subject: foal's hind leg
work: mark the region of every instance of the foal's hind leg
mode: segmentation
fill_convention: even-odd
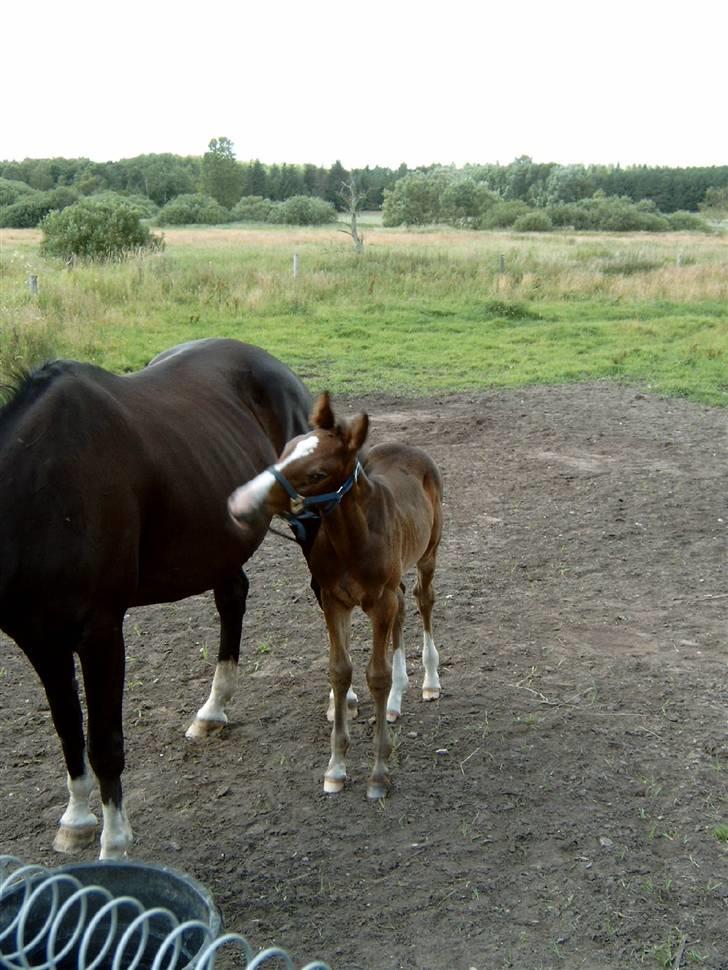
[[[434,551],[424,557],[417,565],[417,581],[414,590],[414,594],[423,623],[423,649],[422,656],[425,673],[424,677],[422,695],[424,700],[434,700],[439,698],[441,687],[438,672],[439,655],[435,646],[432,634],[431,616],[435,598],[432,584],[436,561],[436,554]]]
[[[79,700],[73,655],[71,650],[55,645],[51,654],[30,649],[25,651],[36,670],[44,686],[55,728],[60,740],[67,769],[68,805],[59,822],[59,828],[52,847],[58,852],[73,853],[87,847],[95,840],[98,823],[96,816],[89,810],[89,798],[95,782],[89,770],[86,756],[82,714]]]
[[[403,694],[408,685],[405,651],[402,645],[402,634],[405,610],[405,585],[401,583],[397,592],[398,610],[393,624],[392,633],[393,656],[392,661],[392,684],[387,703],[387,721],[391,723],[395,722],[401,714],[401,703]]]
[[[221,633],[217,664],[209,697],[186,732],[186,737],[190,739],[205,738],[220,731],[228,721],[225,708],[232,698],[236,687],[243,618],[245,611],[249,583],[243,570],[227,583],[217,586],[214,590],[215,601],[221,621]]]

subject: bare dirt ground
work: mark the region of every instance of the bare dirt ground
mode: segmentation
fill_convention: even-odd
[[[428,448],[442,468],[446,492],[446,527],[436,582],[435,634],[441,657],[442,699],[427,705],[420,700],[420,628],[412,600],[406,626],[411,684],[396,733],[390,798],[369,805],[365,784],[371,757],[371,705],[363,679],[370,637],[363,616],[355,624],[355,683],[362,701],[349,756],[350,781],[342,795],[324,796],[321,782],[328,755],[326,647],[323,621],[308,586],[306,566],[294,545],[270,536],[248,567],[251,584],[238,694],[223,736],[201,745],[184,741],[183,731],[209,690],[218,628],[211,596],[131,612],[127,620],[126,787],[138,858],[165,863],[194,875],[212,891],[229,929],[244,933],[256,947],[283,944],[299,965],[318,956],[336,970],[425,970],[682,967],[728,968],[728,834],[728,739],[726,535],[726,412],[600,383],[418,400],[375,397],[344,403],[347,413],[366,406],[372,418],[371,442],[398,437]],[[65,802],[65,775],[43,694],[17,647],[3,641],[0,654],[0,849],[39,863],[59,864],[49,845]]]

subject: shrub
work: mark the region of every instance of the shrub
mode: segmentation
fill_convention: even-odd
[[[122,257],[141,249],[154,249],[162,247],[162,239],[151,234],[148,227],[142,223],[138,212],[129,203],[86,198],[60,211],[51,212],[42,222],[44,237],[40,247],[43,254],[68,259],[105,260]]]
[[[195,194],[185,194],[178,196],[169,202],[161,209],[157,219],[158,225],[176,225],[199,224],[215,225],[231,221],[231,213],[210,196],[197,193]]]
[[[265,222],[269,220],[275,204],[272,200],[259,196],[252,195],[241,198],[231,211],[232,221],[253,222]]]
[[[519,232],[546,232],[552,230],[553,224],[548,214],[544,210],[535,210],[525,213],[517,218],[513,224],[513,230]]]
[[[512,227],[516,220],[532,211],[526,203],[518,200],[498,202],[484,213],[479,222],[479,228],[483,229],[506,228]]]
[[[686,230],[689,231],[710,232],[711,228],[698,214],[686,211],[679,210],[666,215],[672,229],[680,231]]]
[[[273,207],[269,216],[269,221],[290,225],[321,225],[337,221],[337,214],[333,204],[317,197],[297,195],[289,198]]]
[[[0,209],[0,227],[13,228],[33,228],[39,225],[45,216],[53,210],[61,210],[77,201],[78,195],[74,190],[67,187],[61,187],[45,192],[39,192],[32,190],[18,198],[17,201]]]
[[[0,178],[0,207],[4,207],[12,204],[19,200],[21,197],[34,192],[32,188],[24,182],[14,179]]]

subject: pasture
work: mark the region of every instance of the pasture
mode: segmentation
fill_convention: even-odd
[[[219,631],[211,595],[130,611],[126,618],[125,793],[135,832],[134,856],[187,871],[210,887],[229,929],[245,933],[255,946],[284,945],[300,964],[319,956],[335,970],[502,970],[728,967],[728,741],[726,735],[726,410],[726,281],[723,239],[558,237],[523,239],[372,231],[362,263],[330,235],[293,233],[305,275],[290,277],[291,234],[267,231],[253,239],[242,230],[168,232],[168,251],[150,262],[72,271],[40,265],[41,293],[36,302],[17,284],[37,265],[32,234],[3,235],[3,360],[48,344],[123,371],[168,345],[201,335],[230,335],[260,343],[298,370],[314,392],[328,385],[346,414],[369,410],[371,444],[393,438],[418,444],[432,454],[444,478],[444,532],[435,580],[434,635],[440,655],[441,699],[421,702],[421,634],[409,576],[405,636],[410,683],[396,727],[390,797],[368,803],[374,709],[363,678],[371,638],[365,617],[355,614],[352,656],[360,706],[348,758],[350,781],[336,797],[322,793],[329,741],[326,632],[300,551],[271,534],[247,566],[251,587],[244,627],[239,688],[223,735],[198,745],[184,740],[184,730],[208,692]],[[55,865],[50,842],[66,801],[65,776],[44,695],[25,657],[4,637],[0,648],[0,851]]]

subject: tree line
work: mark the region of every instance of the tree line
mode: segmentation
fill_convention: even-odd
[[[537,211],[540,218],[529,217],[534,228],[546,227],[545,213],[552,225],[573,224],[580,228],[587,213],[604,212],[603,197],[620,199],[622,208],[640,205],[644,214],[694,212],[728,198],[728,166],[680,168],[639,166],[569,165],[536,162],[524,155],[507,164],[468,165],[463,167],[432,165],[409,169],[404,163],[396,169],[378,166],[348,170],[338,161],[329,167],[306,164],[264,164],[260,160],[238,161],[229,138],[214,138],[202,157],[155,153],[101,163],[85,159],[58,158],[0,162],[0,225],[21,227],[38,225],[48,212],[65,208],[82,198],[112,193],[134,199],[146,217],[170,224],[176,213],[216,213],[219,221],[252,218],[256,213],[272,220],[284,218],[281,203],[297,199],[289,208],[300,213],[306,208],[300,199],[322,200],[337,210],[348,209],[342,186],[355,184],[360,208],[384,210],[385,224],[420,224],[441,221],[487,228],[512,224],[514,219]]]

